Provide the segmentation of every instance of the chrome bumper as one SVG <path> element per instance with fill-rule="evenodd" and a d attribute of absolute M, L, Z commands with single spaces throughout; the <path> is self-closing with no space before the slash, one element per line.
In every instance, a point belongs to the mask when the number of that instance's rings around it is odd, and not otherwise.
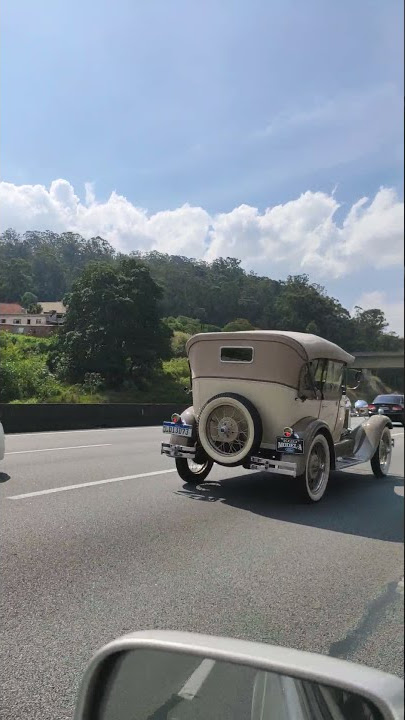
<path fill-rule="evenodd" d="M 162 442 L 161 445 L 161 454 L 164 454 L 169 457 L 176 458 L 186 458 L 193 459 L 195 456 L 196 448 L 180 445 L 176 445 L 169 443 Z"/>
<path fill-rule="evenodd" d="M 276 474 L 284 475 L 288 475 L 293 477 L 297 477 L 297 468 L 295 463 L 286 461 L 274 460 L 261 457 L 251 457 L 250 460 L 249 469 L 262 470 Z"/>

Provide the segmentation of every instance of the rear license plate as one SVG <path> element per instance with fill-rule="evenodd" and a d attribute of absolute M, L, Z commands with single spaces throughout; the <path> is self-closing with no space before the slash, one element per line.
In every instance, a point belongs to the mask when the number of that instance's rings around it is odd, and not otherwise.
<path fill-rule="evenodd" d="M 277 451 L 284 453 L 293 454 L 304 454 L 304 440 L 299 438 L 276 437 L 276 441 L 277 441 L 276 445 Z"/>
<path fill-rule="evenodd" d="M 192 426 L 188 425 L 175 423 L 167 421 L 163 422 L 163 432 L 185 437 L 192 437 Z"/>

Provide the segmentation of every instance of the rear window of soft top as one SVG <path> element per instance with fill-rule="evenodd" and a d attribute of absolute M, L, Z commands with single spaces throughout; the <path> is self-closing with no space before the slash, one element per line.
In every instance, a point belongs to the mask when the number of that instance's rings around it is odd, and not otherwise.
<path fill-rule="evenodd" d="M 222 362 L 250 363 L 253 361 L 253 347 L 240 347 L 222 346 L 221 349 L 221 353 L 220 357 Z"/>

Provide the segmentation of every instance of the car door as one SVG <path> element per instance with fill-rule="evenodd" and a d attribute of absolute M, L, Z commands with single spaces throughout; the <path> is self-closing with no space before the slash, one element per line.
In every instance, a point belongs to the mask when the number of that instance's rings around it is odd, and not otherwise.
<path fill-rule="evenodd" d="M 343 364 L 338 362 L 327 360 L 324 364 L 323 372 L 322 393 L 322 397 L 319 418 L 327 424 L 331 432 L 334 442 L 339 440 L 343 429 L 345 414 L 345 405 L 341 402 L 342 396 L 343 370 Z"/>

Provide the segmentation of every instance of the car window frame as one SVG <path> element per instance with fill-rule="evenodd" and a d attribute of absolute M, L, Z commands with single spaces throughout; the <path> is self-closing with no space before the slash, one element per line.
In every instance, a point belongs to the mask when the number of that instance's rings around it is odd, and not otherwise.
<path fill-rule="evenodd" d="M 322 392 L 323 394 L 323 399 L 327 401 L 333 401 L 340 400 L 343 393 L 344 365 L 342 362 L 328 359 L 325 364 L 323 386 Z M 333 387 L 329 392 L 328 386 L 328 378 L 329 370 L 331 366 L 340 366 L 340 379 L 339 383 L 329 383 Z"/>

